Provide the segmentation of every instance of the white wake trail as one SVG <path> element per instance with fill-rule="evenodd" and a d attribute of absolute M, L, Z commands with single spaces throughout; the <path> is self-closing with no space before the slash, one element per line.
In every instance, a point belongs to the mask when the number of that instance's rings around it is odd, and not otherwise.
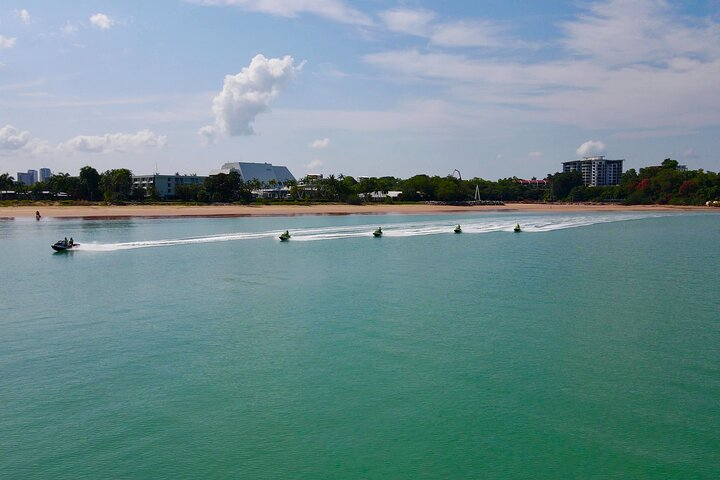
<path fill-rule="evenodd" d="M 454 234 L 453 230 L 457 224 L 461 225 L 463 234 L 477 234 L 497 232 L 512 232 L 516 222 L 520 223 L 523 233 L 537 233 L 590 226 L 597 224 L 671 216 L 673 213 L 629 213 L 624 214 L 590 215 L 543 215 L 537 216 L 519 214 L 515 216 L 483 218 L 479 217 L 461 218 L 452 218 L 421 222 L 408 222 L 379 224 L 383 227 L 383 237 L 395 238 L 447 234 Z M 281 231 L 266 231 L 264 232 L 242 232 L 211 235 L 178 239 L 153 240 L 118 243 L 82 243 L 79 250 L 102 252 L 223 242 L 264 239 L 277 239 Z M 291 231 L 291 242 L 299 242 L 333 240 L 368 237 L 373 238 L 372 232 L 377 228 L 378 224 L 308 228 L 300 228 Z"/>

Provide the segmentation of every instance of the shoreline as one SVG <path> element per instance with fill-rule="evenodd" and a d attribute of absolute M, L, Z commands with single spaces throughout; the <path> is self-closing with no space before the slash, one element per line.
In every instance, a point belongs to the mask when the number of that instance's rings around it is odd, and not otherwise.
<path fill-rule="evenodd" d="M 359 205 L 337 204 L 293 205 L 211 205 L 203 206 L 179 205 L 63 206 L 58 205 L 38 206 L 20 206 L 0 207 L 0 219 L 27 218 L 35 217 L 35 211 L 40 211 L 43 218 L 72 219 L 171 218 L 204 217 L 257 217 L 319 215 L 373 215 L 396 214 L 417 215 L 432 214 L 483 213 L 512 212 L 556 212 L 561 213 L 588 212 L 658 211 L 671 212 L 694 211 L 718 211 L 714 208 L 702 206 L 634 205 L 629 206 L 610 204 L 554 204 L 506 203 L 506 205 L 466 206 L 413 204 L 381 204 Z"/>

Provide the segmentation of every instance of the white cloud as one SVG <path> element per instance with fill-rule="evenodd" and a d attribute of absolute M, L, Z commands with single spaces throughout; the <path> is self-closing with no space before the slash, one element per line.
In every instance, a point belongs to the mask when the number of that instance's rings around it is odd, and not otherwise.
<path fill-rule="evenodd" d="M 317 139 L 312 142 L 308 145 L 310 148 L 317 149 L 324 149 L 328 147 L 330 143 L 330 139 L 328 138 L 324 138 L 322 139 Z"/>
<path fill-rule="evenodd" d="M 447 111 L 447 107 L 445 103 L 433 100 L 404 102 L 390 109 L 349 111 L 345 110 L 296 109 L 292 110 L 279 110 L 274 113 L 274 117 L 279 125 L 295 129 L 300 125 L 313 131 L 320 130 L 341 129 L 356 132 L 384 132 L 400 130 L 407 130 L 432 134 L 437 134 L 442 131 L 456 132 L 460 129 L 468 129 L 470 124 L 466 119 Z"/>
<path fill-rule="evenodd" d="M 640 129 L 644 133 L 675 128 L 679 125 L 690 129 L 720 124 L 720 91 L 716 84 L 720 74 L 720 22 L 710 17 L 689 17 L 678 14 L 663 0 L 609 0 L 591 2 L 583 13 L 562 25 L 561 48 L 550 57 L 538 57 L 529 62 L 521 55 L 478 55 L 474 52 L 448 53 L 440 49 L 426 50 L 415 49 L 380 51 L 363 57 L 365 62 L 387 73 L 387 81 L 437 86 L 439 97 L 475 118 L 496 118 L 514 121 L 521 116 L 523 120 L 576 126 L 588 129 L 622 129 L 627 136 Z M 433 23 L 426 28 L 432 45 L 449 47 L 471 42 L 473 35 L 464 35 L 461 28 L 444 37 L 438 33 L 450 25 L 482 25 L 475 21 L 453 24 Z M 480 35 L 476 44 L 500 42 L 499 48 L 524 44 L 521 39 L 500 39 L 501 26 L 489 24 L 489 37 L 484 41 Z"/>
<path fill-rule="evenodd" d="M 434 12 L 423 9 L 415 10 L 399 8 L 385 11 L 379 14 L 387 29 L 393 32 L 421 36 L 427 36 L 430 31 L 430 23 L 436 15 Z"/>
<path fill-rule="evenodd" d="M 90 22 L 94 27 L 102 29 L 107 29 L 111 28 L 114 24 L 114 20 L 108 16 L 104 14 L 100 13 L 96 13 L 89 17 Z"/>
<path fill-rule="evenodd" d="M 61 33 L 68 35 L 77 32 L 78 28 L 73 24 L 68 21 L 65 26 L 64 25 L 61 29 Z"/>
<path fill-rule="evenodd" d="M 216 126 L 206 126 L 199 129 L 198 132 L 201 138 L 204 145 L 207 145 L 212 143 L 216 143 L 220 134 Z"/>
<path fill-rule="evenodd" d="M 26 25 L 30 23 L 31 21 L 31 17 L 27 9 L 22 9 L 20 10 L 16 10 L 15 13 L 20 20 Z"/>
<path fill-rule="evenodd" d="M 496 22 L 480 19 L 449 22 L 434 22 L 437 13 L 424 9 L 415 9 L 399 8 L 381 12 L 379 15 L 383 21 L 386 28 L 391 32 L 412 35 L 427 38 L 434 45 L 445 47 L 517 47 L 526 43 L 507 39 L 503 33 L 504 28 Z"/>
<path fill-rule="evenodd" d="M 149 130 L 145 129 L 135 133 L 116 133 L 97 136 L 77 136 L 59 145 L 57 149 L 69 154 L 77 152 L 92 153 L 126 152 L 139 153 L 149 150 L 165 148 L 167 141 L 166 136 L 156 134 Z"/>
<path fill-rule="evenodd" d="M 29 154 L 36 155 L 48 154 L 52 151 L 47 141 L 36 138 L 32 138 L 27 144 L 24 149 L 24 152 Z"/>
<path fill-rule="evenodd" d="M 718 24 L 706 19 L 685 17 L 677 13 L 666 0 L 608 0 L 594 2 L 587 5 L 587 10 L 575 20 L 564 23 L 562 27 L 566 34 L 564 46 L 573 53 L 588 56 L 600 61 L 607 65 L 624 65 L 639 62 L 665 62 L 676 57 L 684 57 L 700 53 L 711 53 L 716 57 L 720 49 Z"/>
<path fill-rule="evenodd" d="M 222 91 L 213 100 L 213 112 L 215 116 L 215 125 L 201 128 L 198 133 L 207 140 L 213 139 L 220 134 L 232 136 L 254 135 L 253 123 L 258 115 L 268 110 L 271 102 L 288 82 L 296 77 L 304 65 L 294 66 L 294 59 L 290 56 L 268 59 L 259 53 L 252 60 L 249 66 L 244 68 L 237 75 L 226 75 Z"/>
<path fill-rule="evenodd" d="M 313 170 L 321 168 L 323 166 L 323 162 L 322 161 L 318 159 L 314 159 L 305 166 L 309 170 Z"/>
<path fill-rule="evenodd" d="M 47 141 L 32 137 L 29 131 L 21 131 L 9 124 L 0 128 L 0 154 L 7 153 L 17 154 L 17 153 L 37 155 L 50 152 Z"/>
<path fill-rule="evenodd" d="M 14 47 L 16 42 L 16 38 L 14 37 L 6 37 L 2 35 L 0 35 L 0 49 L 9 49 Z"/>
<path fill-rule="evenodd" d="M 603 142 L 599 141 L 589 140 L 584 143 L 576 150 L 576 154 L 582 157 L 586 157 L 600 155 L 604 155 L 606 152 L 606 146 Z"/>
<path fill-rule="evenodd" d="M 467 46 L 480 47 L 495 47 L 504 45 L 511 46 L 507 40 L 502 39 L 501 30 L 495 23 L 486 21 L 462 21 L 440 24 L 435 27 L 430 37 L 432 43 L 440 46 L 453 47 L 463 47 Z M 516 44 L 519 42 L 511 42 Z"/>
<path fill-rule="evenodd" d="M 682 158 L 687 159 L 695 159 L 700 158 L 701 155 L 692 148 L 687 148 L 682 154 Z"/>
<path fill-rule="evenodd" d="M 26 146 L 30 139 L 30 131 L 19 131 L 12 125 L 8 124 L 1 128 L 0 129 L 0 150 L 17 150 Z"/>
<path fill-rule="evenodd" d="M 293 17 L 305 13 L 315 15 L 330 20 L 353 25 L 366 26 L 371 26 L 373 23 L 370 17 L 360 11 L 349 6 L 343 0 L 185 0 L 188 2 L 208 6 L 234 6 L 249 11 L 257 12 L 286 17 Z"/>
<path fill-rule="evenodd" d="M 537 151 L 532 151 L 528 153 L 528 156 L 531 157 L 536 158 L 543 157 L 543 152 Z"/>

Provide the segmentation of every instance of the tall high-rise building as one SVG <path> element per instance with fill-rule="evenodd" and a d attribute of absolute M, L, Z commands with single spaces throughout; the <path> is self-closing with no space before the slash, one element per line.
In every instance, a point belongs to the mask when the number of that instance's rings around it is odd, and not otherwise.
<path fill-rule="evenodd" d="M 596 186 L 615 185 L 619 184 L 623 171 L 623 165 L 624 159 L 614 160 L 605 159 L 604 156 L 594 156 L 590 157 L 585 157 L 581 160 L 563 162 L 563 172 L 577 171 L 581 172 L 584 185 L 589 186 Z"/>
<path fill-rule="evenodd" d="M 39 181 L 42 182 L 46 181 L 48 179 L 52 176 L 52 173 L 50 168 L 40 168 L 39 173 Z"/>
<path fill-rule="evenodd" d="M 17 175 L 16 181 L 24 184 L 28 186 L 34 185 L 38 180 L 38 172 L 35 170 L 28 170 L 26 173 L 22 172 L 18 172 Z"/>

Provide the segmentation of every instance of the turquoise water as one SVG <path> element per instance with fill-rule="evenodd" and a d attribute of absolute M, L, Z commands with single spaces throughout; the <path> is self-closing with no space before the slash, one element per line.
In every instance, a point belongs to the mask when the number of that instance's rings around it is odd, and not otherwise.
<path fill-rule="evenodd" d="M 490 213 L 481 215 L 297 217 L 267 218 L 0 221 L 0 266 L 0 476 L 7 478 L 689 478 L 720 478 L 720 214 L 548 214 Z M 83 244 L 77 251 L 53 255 L 49 244 L 66 235 Z M 294 237 L 281 244 L 276 235 L 289 228 Z M 386 234 L 379 240 L 370 234 L 380 224 Z M 451 233 L 456 223 L 463 225 L 463 235 Z M 525 232 L 510 232 L 517 221 Z"/>

